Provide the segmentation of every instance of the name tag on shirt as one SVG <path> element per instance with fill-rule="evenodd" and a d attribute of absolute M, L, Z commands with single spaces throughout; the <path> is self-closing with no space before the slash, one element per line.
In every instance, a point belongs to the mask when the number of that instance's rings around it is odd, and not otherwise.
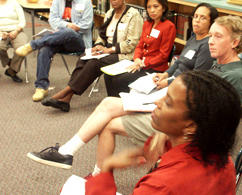
<path fill-rule="evenodd" d="M 150 36 L 155 37 L 153 38 L 157 38 L 159 35 L 160 31 L 155 29 L 152 29 Z"/>
<path fill-rule="evenodd" d="M 193 50 L 189 50 L 185 55 L 185 57 L 191 60 L 193 57 L 195 53 L 195 51 Z"/>
<path fill-rule="evenodd" d="M 124 23 L 119 23 L 118 26 L 118 30 L 125 30 L 126 26 L 126 24 Z"/>
<path fill-rule="evenodd" d="M 83 12 L 84 8 L 85 8 L 85 4 L 76 4 L 75 10 L 80 11 L 78 12 Z"/>

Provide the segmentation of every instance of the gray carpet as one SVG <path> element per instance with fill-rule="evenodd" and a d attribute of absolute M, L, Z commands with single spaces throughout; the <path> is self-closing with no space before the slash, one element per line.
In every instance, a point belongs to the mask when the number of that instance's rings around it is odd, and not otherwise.
<path fill-rule="evenodd" d="M 78 130 L 87 118 L 106 95 L 103 77 L 100 81 L 99 92 L 95 93 L 88 99 L 90 88 L 81 96 L 74 96 L 71 102 L 71 109 L 69 113 L 65 113 L 59 110 L 44 107 L 39 103 L 32 102 L 32 96 L 35 91 L 34 82 L 36 78 L 36 60 L 33 53 L 27 57 L 29 70 L 29 83 L 15 83 L 8 77 L 4 75 L 5 69 L 0 68 L 0 88 L 1 92 L 0 105 L 1 110 L 0 125 L 0 152 L 1 156 L 0 163 L 0 194 L 3 195 L 57 195 L 65 182 L 73 174 L 83 177 L 93 170 L 96 155 L 97 137 L 91 141 L 82 149 L 76 155 L 72 170 L 65 170 L 39 164 L 34 162 L 27 158 L 27 153 L 35 150 L 39 151 L 48 146 L 52 146 L 57 142 L 62 144 L 69 140 Z M 115 171 L 115 177 L 118 191 L 123 194 L 129 194 L 140 177 L 142 177 L 147 171 L 147 167 L 143 168 L 139 167 L 121 171 Z M 56 55 L 53 61 L 50 73 L 51 89 L 49 92 L 49 97 L 64 88 L 69 80 L 69 76 L 59 55 Z M 117 147 L 116 152 L 133 146 L 130 140 L 124 137 L 118 136 L 116 142 Z M 69 65 L 71 71 L 74 69 L 77 58 L 67 56 L 66 59 Z M 234 152 L 235 155 L 241 146 L 241 137 L 242 125 L 241 123 L 239 129 L 238 140 Z M 35 22 L 41 25 L 36 28 L 36 33 L 45 28 L 48 23 L 37 19 L 37 16 Z M 31 29 L 29 24 L 25 31 L 29 36 L 29 40 L 31 40 Z M 18 75 L 23 79 L 25 78 L 24 67 Z M 26 13 L 26 17 L 28 24 L 30 21 L 30 14 Z"/>

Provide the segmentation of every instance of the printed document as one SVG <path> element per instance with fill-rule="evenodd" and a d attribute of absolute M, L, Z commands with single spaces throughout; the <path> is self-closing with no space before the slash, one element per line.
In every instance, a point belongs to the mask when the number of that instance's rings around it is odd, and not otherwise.
<path fill-rule="evenodd" d="M 152 112 L 156 107 L 155 103 L 154 105 L 155 100 L 159 99 L 165 96 L 167 92 L 168 87 L 161 89 L 147 95 L 147 94 L 136 92 L 138 93 L 125 93 L 123 92 L 119 93 L 123 103 L 124 111 L 129 111 L 148 112 Z"/>
<path fill-rule="evenodd" d="M 127 72 L 129 71 L 126 68 L 131 65 L 135 63 L 134 62 L 129 60 L 123 60 L 121 61 L 120 61 L 114 64 L 106 66 L 101 68 L 101 71 L 109 75 L 113 75 L 112 76 L 120 74 Z"/>
<path fill-rule="evenodd" d="M 104 54 L 92 55 L 91 50 L 93 48 L 87 48 L 86 50 L 85 48 L 85 53 L 86 55 L 81 57 L 80 59 L 85 60 L 95 59 L 99 59 L 107 56 L 111 54 Z"/>
<path fill-rule="evenodd" d="M 53 33 L 55 31 L 48 29 L 44 29 L 32 37 L 43 37 L 44 35 Z"/>
<path fill-rule="evenodd" d="M 133 89 L 138 90 L 136 91 L 142 92 L 146 94 L 149 94 L 153 89 L 157 87 L 156 83 L 155 85 L 152 79 L 156 73 L 151 73 L 153 74 L 148 74 L 145 76 L 143 76 L 139 78 L 129 85 L 130 88 Z"/>
<path fill-rule="evenodd" d="M 78 176 L 74 175 L 72 175 L 66 182 L 63 187 L 60 195 L 85 195 L 85 184 L 86 180 Z M 123 194 L 117 193 L 115 194 L 117 195 L 121 195 Z"/>

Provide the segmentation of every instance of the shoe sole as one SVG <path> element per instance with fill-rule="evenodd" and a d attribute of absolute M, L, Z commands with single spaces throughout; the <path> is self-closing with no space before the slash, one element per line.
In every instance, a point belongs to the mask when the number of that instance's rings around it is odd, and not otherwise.
<path fill-rule="evenodd" d="M 50 106 L 54 108 L 59 109 L 65 112 L 69 112 L 69 109 L 66 109 L 57 104 L 54 103 L 50 101 L 49 101 L 44 105 L 46 106 Z"/>
<path fill-rule="evenodd" d="M 30 153 L 28 153 L 27 156 L 28 157 L 33 160 L 37 162 L 42 164 L 56 167 L 64 169 L 71 169 L 72 167 L 71 165 L 67 165 L 55 162 L 42 159 L 39 158 L 35 156 Z"/>

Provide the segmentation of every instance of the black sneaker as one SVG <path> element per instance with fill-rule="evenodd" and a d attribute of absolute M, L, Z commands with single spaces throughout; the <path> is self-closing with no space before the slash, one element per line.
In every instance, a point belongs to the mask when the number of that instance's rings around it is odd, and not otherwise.
<path fill-rule="evenodd" d="M 59 148 L 60 147 L 58 143 L 54 146 L 56 147 L 49 147 L 45 149 L 40 152 L 29 152 L 27 155 L 29 158 L 37 162 L 47 165 L 54 166 L 59 168 L 68 169 L 72 169 L 73 157 L 72 155 L 63 155 L 58 152 Z"/>

